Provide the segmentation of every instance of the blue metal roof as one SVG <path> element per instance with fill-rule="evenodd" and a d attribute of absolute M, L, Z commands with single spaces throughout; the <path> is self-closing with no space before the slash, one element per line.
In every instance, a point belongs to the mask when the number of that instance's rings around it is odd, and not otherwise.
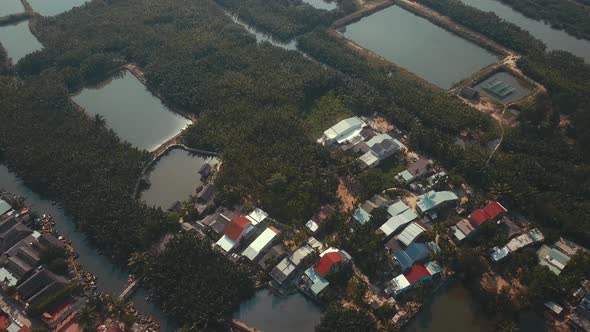
<path fill-rule="evenodd" d="M 409 246 L 406 250 L 399 252 L 394 255 L 396 259 L 400 264 L 403 270 L 409 269 L 414 263 L 427 258 L 430 256 L 430 251 L 427 245 L 423 243 L 414 243 Z"/>

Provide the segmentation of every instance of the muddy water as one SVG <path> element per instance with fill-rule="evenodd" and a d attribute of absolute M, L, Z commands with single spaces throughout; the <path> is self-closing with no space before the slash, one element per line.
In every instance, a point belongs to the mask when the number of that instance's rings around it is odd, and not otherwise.
<path fill-rule="evenodd" d="M 0 2 L 0 17 L 2 17 L 14 14 L 22 13 L 24 12 L 24 8 L 20 0 L 3 0 L 1 1 Z"/>
<path fill-rule="evenodd" d="M 198 174 L 200 167 L 207 163 L 215 166 L 219 161 L 215 158 L 200 156 L 181 149 L 173 149 L 159 160 L 148 174 L 148 179 L 150 183 L 150 187 L 141 193 L 141 199 L 151 206 L 158 206 L 165 210 L 169 208 L 177 201 L 183 201 L 196 194 L 196 188 L 203 185 L 200 174 Z"/>
<path fill-rule="evenodd" d="M 192 122 L 167 109 L 158 98 L 151 94 L 141 82 L 125 70 L 121 75 L 97 87 L 87 88 L 72 98 L 76 103 L 81 106 L 92 116 L 99 114 L 105 119 L 106 125 L 112 129 L 124 140 L 141 149 L 152 151 L 164 142 L 177 135 L 184 128 Z"/>
<path fill-rule="evenodd" d="M 358 44 L 380 55 L 390 61 L 414 73 L 437 86 L 444 89 L 449 89 L 452 85 L 471 75 L 484 67 L 497 61 L 496 55 L 456 35 L 437 26 L 425 19 L 396 6 L 392 6 L 375 13 L 345 27 L 344 36 Z"/>

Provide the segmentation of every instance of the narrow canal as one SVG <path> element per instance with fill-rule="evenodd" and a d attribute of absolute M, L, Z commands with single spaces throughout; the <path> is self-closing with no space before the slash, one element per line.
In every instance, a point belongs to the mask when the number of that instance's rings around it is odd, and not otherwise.
<path fill-rule="evenodd" d="M 141 199 L 151 206 L 158 206 L 165 210 L 169 208 L 176 202 L 188 199 L 190 195 L 195 195 L 198 187 L 204 185 L 198 172 L 204 164 L 208 163 L 214 166 L 218 163 L 218 159 L 210 157 L 201 156 L 179 148 L 171 150 L 156 163 L 147 175 L 150 186 L 141 193 Z"/>
<path fill-rule="evenodd" d="M 42 45 L 30 31 L 28 26 L 29 22 L 25 20 L 14 25 L 0 26 L 0 40 L 8 55 L 8 57 L 12 59 L 13 64 L 15 64 L 26 55 L 35 51 L 42 49 Z M 1 2 L 6 0 L 0 0 Z"/>
<path fill-rule="evenodd" d="M 151 94 L 142 83 L 126 70 L 118 76 L 98 86 L 86 88 L 72 98 L 77 104 L 81 106 L 92 116 L 98 114 L 104 117 L 107 126 L 114 130 L 118 136 L 127 141 L 136 147 L 150 151 L 154 150 L 164 142 L 175 136 L 184 128 L 189 125 L 191 121 L 167 109 L 160 100 Z"/>
<path fill-rule="evenodd" d="M 530 32 L 535 37 L 543 41 L 550 50 L 559 49 L 568 51 L 580 57 L 584 58 L 586 62 L 590 62 L 590 41 L 582 39 L 578 39 L 561 30 L 554 29 L 548 24 L 528 18 L 510 7 L 498 1 L 492 0 L 460 0 L 464 3 L 484 11 L 489 11 L 493 12 L 501 18 L 518 26 Z"/>
<path fill-rule="evenodd" d="M 477 72 L 484 67 L 497 61 L 497 56 L 483 48 L 439 27 L 425 19 L 396 6 L 391 6 L 362 19 L 345 27 L 343 35 L 358 44 L 376 53 L 390 61 L 410 71 L 441 88 L 446 89 Z"/>
<path fill-rule="evenodd" d="M 56 223 L 55 227 L 58 232 L 70 241 L 72 246 L 79 255 L 79 261 L 83 269 L 97 276 L 97 286 L 100 291 L 112 294 L 120 294 L 126 285 L 128 274 L 114 265 L 104 256 L 97 254 L 96 249 L 89 244 L 84 234 L 78 231 L 73 220 L 65 214 L 63 210 L 29 189 L 14 173 L 10 172 L 6 166 L 0 164 L 0 188 L 14 194 L 21 195 L 27 198 L 26 202 L 32 209 L 35 213 L 44 213 L 52 215 Z M 176 328 L 172 322 L 166 319 L 164 315 L 154 304 L 150 303 L 145 300 L 145 292 L 140 288 L 131 299 L 137 308 L 145 314 L 152 316 L 155 320 L 161 324 L 161 331 L 172 331 Z"/>

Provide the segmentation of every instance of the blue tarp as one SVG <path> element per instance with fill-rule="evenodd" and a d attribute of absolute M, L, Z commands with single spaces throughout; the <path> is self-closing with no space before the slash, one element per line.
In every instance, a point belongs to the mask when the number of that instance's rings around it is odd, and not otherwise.
<path fill-rule="evenodd" d="M 428 258 L 430 255 L 430 251 L 427 245 L 423 243 L 414 243 L 409 246 L 406 250 L 399 252 L 394 255 L 396 259 L 400 264 L 403 270 L 409 269 L 413 264 L 421 260 Z"/>

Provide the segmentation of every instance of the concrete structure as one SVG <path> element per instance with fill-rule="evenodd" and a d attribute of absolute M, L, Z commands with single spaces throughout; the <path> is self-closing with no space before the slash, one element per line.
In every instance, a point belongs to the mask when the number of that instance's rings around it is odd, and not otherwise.
<path fill-rule="evenodd" d="M 227 226 L 224 231 L 224 235 L 216 242 L 216 246 L 222 249 L 225 253 L 229 253 L 240 241 L 244 235 L 253 229 L 252 223 L 249 219 L 245 217 L 240 215 L 240 216 L 232 220 Z"/>
<path fill-rule="evenodd" d="M 551 271 L 559 276 L 562 271 L 567 265 L 571 258 L 567 255 L 556 248 L 544 245 L 537 251 L 537 253 L 539 260 L 539 264 L 548 267 Z"/>
<path fill-rule="evenodd" d="M 306 244 L 298 249 L 289 256 L 285 258 L 280 262 L 273 269 L 270 273 L 271 277 L 276 280 L 279 284 L 283 284 L 292 277 L 293 273 L 301 262 L 304 259 L 316 251 L 310 246 Z"/>
<path fill-rule="evenodd" d="M 419 159 L 409 164 L 407 169 L 397 175 L 397 179 L 408 184 L 420 177 L 428 173 L 431 167 L 432 161 L 427 159 Z"/>
<path fill-rule="evenodd" d="M 320 259 L 314 266 L 307 269 L 302 279 L 309 289 L 314 295 L 317 295 L 329 285 L 328 280 L 324 278 L 330 273 L 340 269 L 342 265 L 350 261 L 351 259 L 350 255 L 344 251 L 331 247 L 320 254 Z"/>
<path fill-rule="evenodd" d="M 369 139 L 365 144 L 369 149 L 359 158 L 365 165 L 369 167 L 373 167 L 377 166 L 380 162 L 388 158 L 397 152 L 401 151 L 406 149 L 404 145 L 396 139 L 393 139 L 390 135 L 386 134 L 379 134 Z"/>

